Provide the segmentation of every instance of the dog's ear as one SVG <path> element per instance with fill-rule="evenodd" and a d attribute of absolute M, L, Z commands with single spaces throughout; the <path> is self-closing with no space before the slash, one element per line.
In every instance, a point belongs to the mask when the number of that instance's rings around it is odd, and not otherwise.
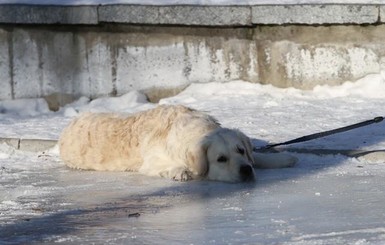
<path fill-rule="evenodd" d="M 238 130 L 236 130 L 237 136 L 240 138 L 242 143 L 244 147 L 246 152 L 245 152 L 247 157 L 250 162 L 254 165 L 253 148 L 252 144 L 249 138 L 245 134 Z"/>
<path fill-rule="evenodd" d="M 212 142 L 206 139 L 199 144 L 196 148 L 189 151 L 187 156 L 188 162 L 188 169 L 190 170 L 194 177 L 194 179 L 204 178 L 207 174 L 209 169 L 209 166 L 207 154 L 208 148 L 211 143 Z"/>

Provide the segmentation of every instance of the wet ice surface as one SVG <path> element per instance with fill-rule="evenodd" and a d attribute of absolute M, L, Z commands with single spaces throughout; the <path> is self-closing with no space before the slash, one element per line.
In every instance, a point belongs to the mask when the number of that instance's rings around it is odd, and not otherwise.
<path fill-rule="evenodd" d="M 311 244 L 383 244 L 385 240 L 385 159 L 371 161 L 336 155 L 293 154 L 300 160 L 294 168 L 274 170 L 256 170 L 258 181 L 254 184 L 232 184 L 202 181 L 182 183 L 160 178 L 143 176 L 135 173 L 80 171 L 66 168 L 58 157 L 57 150 L 43 153 L 32 153 L 16 151 L 5 145 L 0 145 L 0 244 L 47 243 L 78 244 L 100 243 L 117 244 Z M 280 90 L 269 86 L 251 85 L 247 83 L 210 84 L 192 86 L 180 95 L 161 101 L 161 104 L 185 104 L 213 115 L 226 127 L 237 127 L 253 138 L 256 145 L 262 146 L 268 142 L 280 142 L 304 135 L 351 124 L 385 114 L 385 82 L 381 74 L 362 83 L 357 82 L 355 87 L 324 88 L 324 91 L 302 92 L 290 89 Z M 14 113 L 0 114 L 0 137 L 14 137 L 56 139 L 63 128 L 78 111 L 99 110 L 90 104 L 77 102 L 56 113 L 36 112 L 31 116 Z M 384 149 L 385 145 L 385 122 L 295 146 L 304 148 L 357 149 Z M 115 102 L 120 111 L 130 113 L 156 106 L 136 99 L 133 93 L 133 102 L 122 109 L 122 103 L 117 97 L 108 110 L 113 110 Z M 374 82 L 375 86 L 370 89 L 369 82 Z"/>
<path fill-rule="evenodd" d="M 31 165 L 37 165 L 34 169 L 5 168 L 1 170 L 1 195 L 3 200 L 0 204 L 0 243 L 7 244 L 33 242 L 61 242 L 67 244 L 91 243 L 128 244 L 169 244 L 173 243 L 198 244 L 243 244 L 248 243 L 274 244 L 279 243 L 298 244 L 351 244 L 380 243 L 385 241 L 385 213 L 383 204 L 385 200 L 385 175 L 384 164 L 369 164 L 340 156 L 331 156 L 297 155 L 300 161 L 295 168 L 287 169 L 257 171 L 258 181 L 254 184 L 231 184 L 206 181 L 202 182 L 196 181 L 183 183 L 131 173 L 118 173 L 71 170 L 62 165 L 55 155 L 41 156 L 37 154 L 26 155 L 15 152 L 9 161 L 29 161 Z"/>

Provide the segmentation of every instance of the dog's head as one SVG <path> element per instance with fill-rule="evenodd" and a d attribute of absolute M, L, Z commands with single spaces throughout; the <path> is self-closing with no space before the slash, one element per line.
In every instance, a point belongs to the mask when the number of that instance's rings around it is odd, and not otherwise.
<path fill-rule="evenodd" d="M 228 182 L 240 182 L 255 181 L 255 176 L 253 167 L 252 146 L 248 137 L 238 130 L 219 128 L 206 137 L 203 142 L 203 147 L 206 158 L 207 165 L 206 176 L 207 179 L 212 180 Z"/>

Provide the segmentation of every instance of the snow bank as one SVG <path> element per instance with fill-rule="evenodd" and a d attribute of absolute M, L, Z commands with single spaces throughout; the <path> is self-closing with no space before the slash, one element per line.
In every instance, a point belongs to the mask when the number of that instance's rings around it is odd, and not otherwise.
<path fill-rule="evenodd" d="M 196 101 L 196 97 L 203 98 L 209 96 L 227 96 L 235 94 L 239 96 L 246 95 L 263 96 L 267 95 L 276 99 L 289 98 L 325 99 L 329 99 L 343 97 L 349 97 L 373 99 L 380 99 L 385 98 L 385 71 L 378 74 L 373 74 L 366 76 L 355 82 L 348 81 L 339 86 L 321 85 L 316 86 L 313 90 L 308 91 L 291 88 L 278 88 L 271 85 L 252 84 L 252 83 L 241 81 L 233 81 L 226 83 L 210 83 L 206 84 L 202 83 L 196 83 L 191 85 L 174 98 L 167 98 L 160 101 L 160 104 L 176 103 L 179 102 L 190 103 Z"/>
<path fill-rule="evenodd" d="M 23 117 L 34 116 L 49 113 L 50 111 L 47 103 L 44 99 L 40 98 L 38 99 L 26 99 L 12 100 L 8 100 L 0 101 L 0 118 L 6 114 L 9 114 L 18 116 Z"/>
<path fill-rule="evenodd" d="M 15 149 L 9 146 L 5 143 L 1 144 L 0 145 L 0 159 L 6 159 L 10 157 L 15 153 Z"/>
<path fill-rule="evenodd" d="M 267 142 L 274 143 L 281 142 L 309 134 L 337 128 L 384 115 L 385 99 L 385 82 L 384 73 L 369 75 L 355 82 L 347 82 L 339 86 L 319 86 L 310 91 L 305 91 L 292 88 L 283 89 L 268 85 L 254 84 L 242 81 L 235 81 L 224 83 L 200 83 L 193 84 L 176 96 L 161 100 L 158 104 L 180 104 L 204 111 L 218 119 L 224 127 L 239 128 L 251 137 L 262 140 L 256 146 L 264 146 Z M 0 118 L 0 137 L 55 139 L 59 137 L 60 133 L 73 117 L 83 112 L 114 112 L 133 113 L 155 107 L 157 104 L 149 103 L 144 95 L 136 91 L 117 97 L 100 98 L 92 101 L 84 96 L 77 101 L 62 108 L 57 112 L 49 112 L 45 101 L 41 99 L 31 100 L 21 100 L 0 102 L 1 113 Z M 312 141 L 313 147 L 322 148 L 345 149 L 353 149 L 365 147 L 377 149 L 385 144 L 381 136 L 385 133 L 385 129 L 380 128 L 382 124 L 377 126 L 372 126 L 373 130 L 365 133 L 364 138 L 361 132 L 345 139 L 329 137 L 321 140 Z"/>
<path fill-rule="evenodd" d="M 346 82 L 340 86 L 330 86 L 326 85 L 322 86 L 317 86 L 313 89 L 313 93 L 316 97 L 325 99 L 330 98 L 341 97 L 354 96 L 358 97 L 367 98 L 378 99 L 385 98 L 385 70 L 379 74 L 372 74 L 365 77 L 355 82 Z"/>
<path fill-rule="evenodd" d="M 137 91 L 133 91 L 118 97 L 105 97 L 96 99 L 91 101 L 87 98 L 83 97 L 73 103 L 66 106 L 63 111 L 65 116 L 70 117 L 76 116 L 80 112 L 125 112 L 130 113 L 141 110 L 150 108 L 151 104 L 148 102 L 147 97 L 143 94 Z"/>
<path fill-rule="evenodd" d="M 158 104 L 174 104 L 179 103 L 188 105 L 201 100 L 209 100 L 213 97 L 221 97 L 225 98 L 230 96 L 243 97 L 241 96 L 270 97 L 266 101 L 265 107 L 277 106 L 278 104 L 274 100 L 279 100 L 285 98 L 297 98 L 319 100 L 348 97 L 354 98 L 377 99 L 381 99 L 385 98 L 385 71 L 381 72 L 382 73 L 369 75 L 355 82 L 346 82 L 339 86 L 331 86 L 327 85 L 317 86 L 311 91 L 307 91 L 291 88 L 278 88 L 271 85 L 265 85 L 257 84 L 241 81 L 233 81 L 225 83 L 196 83 L 192 84 L 177 96 L 161 100 Z M 76 101 L 66 106 L 59 111 L 66 117 L 72 117 L 77 115 L 81 112 L 120 112 L 131 113 L 151 108 L 157 105 L 149 103 L 145 95 L 137 91 L 133 91 L 118 97 L 109 97 L 99 98 L 91 101 L 86 97 L 82 97 Z M 43 99 L 22 99 L 18 100 L 12 100 L 0 101 L 0 118 L 9 115 L 24 117 L 32 117 L 50 113 L 47 102 Z"/>

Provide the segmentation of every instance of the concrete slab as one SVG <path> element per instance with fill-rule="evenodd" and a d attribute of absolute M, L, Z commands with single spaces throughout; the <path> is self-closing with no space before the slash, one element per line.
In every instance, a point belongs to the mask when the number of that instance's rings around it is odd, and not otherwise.
<path fill-rule="evenodd" d="M 235 7 L 231 6 L 152 6 L 130 5 L 108 5 L 99 7 L 99 21 L 103 22 L 146 24 L 162 24 L 185 25 L 219 26 L 251 25 L 251 18 L 250 7 L 245 7 L 239 6 Z"/>
<path fill-rule="evenodd" d="M 385 23 L 385 5 L 381 5 L 380 7 L 379 5 L 379 22 L 381 23 Z"/>
<path fill-rule="evenodd" d="M 57 6 L 47 5 L 34 5 L 0 4 L 0 23 L 27 24 L 89 24 L 112 23 L 141 24 L 191 25 L 210 26 L 246 26 L 258 24 L 351 24 L 362 24 L 383 23 L 384 20 L 380 18 L 380 12 L 384 10 L 384 5 L 340 4 L 284 5 L 242 5 L 234 6 L 230 5 L 226 6 L 204 5 L 169 5 L 165 6 L 147 5 L 120 4 L 102 5 L 90 5 L 86 6 L 76 5 Z"/>
<path fill-rule="evenodd" d="M 24 5 L 0 5 L 0 23 L 19 24 L 98 24 L 97 6 L 50 6 L 46 5 L 42 6 Z"/>
<path fill-rule="evenodd" d="M 0 98 L 3 99 L 12 99 L 13 89 L 13 84 L 11 70 L 12 64 L 10 64 L 9 56 L 12 51 L 12 46 L 11 48 L 12 42 L 10 42 L 11 36 L 8 32 L 4 30 L 0 30 L 0 85 Z"/>
<path fill-rule="evenodd" d="M 158 24 L 159 20 L 159 7 L 153 6 L 129 5 L 108 5 L 104 6 L 100 6 L 98 10 L 99 14 L 99 22 L 121 23 L 148 24 Z"/>
<path fill-rule="evenodd" d="M 252 6 L 252 24 L 280 24 L 278 25 L 286 24 L 370 24 L 378 22 L 379 16 L 378 6 L 374 5 L 280 5 L 262 6 Z"/>
<path fill-rule="evenodd" d="M 251 25 L 251 10 L 249 7 L 235 6 L 168 6 L 166 7 L 161 7 L 159 10 L 159 20 L 160 24 L 173 24 L 192 25 L 215 26 L 244 26 Z"/>

